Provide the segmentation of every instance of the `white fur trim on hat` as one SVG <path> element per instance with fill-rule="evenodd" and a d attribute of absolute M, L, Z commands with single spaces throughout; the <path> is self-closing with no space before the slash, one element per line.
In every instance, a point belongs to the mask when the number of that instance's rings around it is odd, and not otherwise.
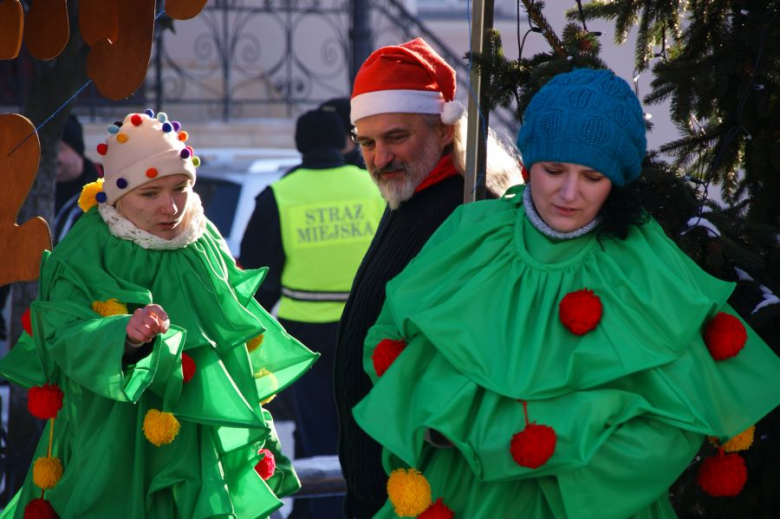
<path fill-rule="evenodd" d="M 435 91 L 411 90 L 379 90 L 357 95 L 351 99 L 351 120 L 353 124 L 360 119 L 374 115 L 386 113 L 409 113 L 432 114 L 441 114 L 445 104 L 444 98 L 441 92 Z"/>

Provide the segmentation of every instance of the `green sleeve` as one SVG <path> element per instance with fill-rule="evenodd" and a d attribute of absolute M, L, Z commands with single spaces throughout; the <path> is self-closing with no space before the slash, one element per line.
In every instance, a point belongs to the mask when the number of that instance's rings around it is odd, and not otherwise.
<path fill-rule="evenodd" d="M 0 359 L 0 375 L 12 382 L 22 387 L 27 388 L 38 385 L 43 385 L 47 380 L 41 362 L 40 357 L 37 353 L 34 339 L 24 331 L 21 336 L 13 348 L 4 357 Z"/>
<path fill-rule="evenodd" d="M 645 509 L 667 492 L 674 481 L 695 456 L 703 441 L 703 435 L 683 430 L 648 417 L 638 417 L 620 426 L 601 447 L 586 466 L 572 470 L 559 472 L 557 478 L 562 504 L 568 517 L 608 519 L 629 517 Z"/>
<path fill-rule="evenodd" d="M 180 373 L 180 360 L 183 343 L 183 331 L 174 327 L 156 339 L 150 355 L 135 364 L 127 366 L 123 362 L 127 323 L 131 316 L 126 314 L 103 317 L 93 311 L 85 295 L 66 279 L 60 278 L 52 288 L 49 301 L 39 301 L 32 304 L 31 309 L 34 341 L 47 381 L 56 381 L 62 376 L 100 395 L 114 400 L 136 402 L 147 387 L 151 386 L 154 391 L 175 400 L 175 389 L 168 386 L 175 373 Z M 156 378 L 160 378 L 157 383 L 153 383 Z"/>

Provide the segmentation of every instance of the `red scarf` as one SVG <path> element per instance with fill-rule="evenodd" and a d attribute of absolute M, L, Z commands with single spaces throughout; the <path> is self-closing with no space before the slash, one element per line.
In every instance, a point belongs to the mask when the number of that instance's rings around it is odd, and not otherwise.
<path fill-rule="evenodd" d="M 419 184 L 415 190 L 415 194 L 442 181 L 448 178 L 460 174 L 454 167 L 452 156 L 449 153 L 441 158 L 439 162 L 420 184 Z"/>

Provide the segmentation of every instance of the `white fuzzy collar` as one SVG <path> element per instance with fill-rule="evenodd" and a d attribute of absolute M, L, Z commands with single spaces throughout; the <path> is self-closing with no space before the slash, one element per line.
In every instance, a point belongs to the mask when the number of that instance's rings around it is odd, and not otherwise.
<path fill-rule="evenodd" d="M 200 198 L 194 191 L 190 196 L 188 211 L 191 213 L 188 219 L 187 228 L 180 234 L 170 240 L 162 238 L 140 229 L 118 212 L 115 207 L 106 203 L 99 204 L 99 213 L 109 228 L 112 235 L 118 238 L 131 241 L 145 249 L 158 250 L 173 250 L 183 248 L 199 239 L 206 230 L 206 220 Z"/>

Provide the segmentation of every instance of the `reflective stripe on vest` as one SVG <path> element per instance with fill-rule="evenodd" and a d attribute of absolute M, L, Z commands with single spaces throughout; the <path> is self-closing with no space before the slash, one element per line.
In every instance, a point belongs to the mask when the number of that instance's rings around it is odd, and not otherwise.
<path fill-rule="evenodd" d="M 287 297 L 299 301 L 335 302 L 346 302 L 350 292 L 322 292 L 310 291 L 296 290 L 285 287 L 281 287 L 281 293 Z"/>
<path fill-rule="evenodd" d="M 339 320 L 356 271 L 373 237 L 385 207 L 385 203 L 367 171 L 348 165 L 336 168 L 319 170 L 299 169 L 272 185 L 279 212 L 285 262 L 281 277 L 282 293 L 278 314 L 280 318 L 301 322 L 334 322 Z"/>

